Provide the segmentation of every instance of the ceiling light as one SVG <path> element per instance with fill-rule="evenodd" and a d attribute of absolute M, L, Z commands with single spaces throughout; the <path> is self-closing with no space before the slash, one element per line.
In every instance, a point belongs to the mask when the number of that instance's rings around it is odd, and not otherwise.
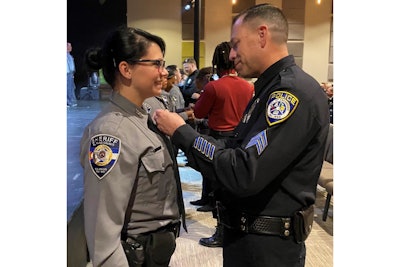
<path fill-rule="evenodd" d="M 187 12 L 188 11 L 193 7 L 194 7 L 195 0 L 190 0 L 185 4 L 184 8 Z"/>

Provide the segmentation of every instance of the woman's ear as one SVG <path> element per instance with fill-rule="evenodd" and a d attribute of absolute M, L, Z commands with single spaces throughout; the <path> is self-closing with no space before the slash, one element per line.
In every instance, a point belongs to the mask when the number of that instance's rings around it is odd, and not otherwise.
<path fill-rule="evenodd" d="M 118 67 L 121 74 L 124 78 L 128 79 L 132 79 L 132 74 L 130 66 L 126 61 L 122 61 L 120 62 Z"/>

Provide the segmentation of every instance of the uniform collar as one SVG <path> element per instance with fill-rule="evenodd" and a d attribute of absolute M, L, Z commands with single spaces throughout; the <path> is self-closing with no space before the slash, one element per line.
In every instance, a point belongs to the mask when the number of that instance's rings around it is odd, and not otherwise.
<path fill-rule="evenodd" d="M 110 101 L 128 113 L 132 115 L 137 115 L 135 116 L 143 117 L 148 115 L 146 111 L 142 108 L 137 106 L 126 98 L 117 92 L 113 92 Z"/>
<path fill-rule="evenodd" d="M 264 71 L 257 80 L 254 84 L 255 92 L 256 96 L 260 94 L 260 93 L 263 89 L 269 83 L 284 69 L 290 66 L 295 65 L 295 63 L 293 55 L 289 55 L 285 57 L 276 62 Z"/>

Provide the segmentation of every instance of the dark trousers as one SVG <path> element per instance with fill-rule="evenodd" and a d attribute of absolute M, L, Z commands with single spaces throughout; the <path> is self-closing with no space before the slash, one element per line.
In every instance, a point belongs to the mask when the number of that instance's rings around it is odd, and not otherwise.
<path fill-rule="evenodd" d="M 292 237 L 288 239 L 284 239 L 278 236 L 251 234 L 246 234 L 241 232 L 228 229 L 224 226 L 223 263 L 223 267 L 304 267 L 305 265 L 306 247 L 304 242 L 299 244 L 294 241 Z"/>
<path fill-rule="evenodd" d="M 210 129 L 209 134 L 211 136 L 216 139 L 227 139 L 231 137 L 233 137 L 233 131 L 227 131 L 223 132 L 221 131 L 217 131 Z M 204 182 L 204 180 L 209 180 L 209 182 L 205 185 L 207 186 L 207 190 L 211 193 L 208 194 L 211 195 L 209 199 L 210 203 L 211 206 L 216 207 L 216 193 L 217 194 L 213 185 L 210 181 L 211 180 L 207 179 L 203 179 L 203 184 Z M 213 211 L 212 209 L 213 218 L 217 219 L 217 213 L 216 208 Z M 210 176 L 213 174 L 204 173 L 203 176 L 204 177 Z"/>

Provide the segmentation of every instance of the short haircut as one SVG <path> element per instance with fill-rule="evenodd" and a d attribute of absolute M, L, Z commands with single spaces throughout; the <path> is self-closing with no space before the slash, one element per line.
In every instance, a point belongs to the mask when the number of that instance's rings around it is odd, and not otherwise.
<path fill-rule="evenodd" d="M 187 63 L 191 63 L 196 65 L 197 66 L 196 62 L 194 58 L 186 58 L 183 62 L 183 64 Z"/>
<path fill-rule="evenodd" d="M 288 39 L 288 24 L 287 20 L 282 11 L 278 8 L 272 5 L 268 4 L 260 4 L 251 7 L 243 11 L 236 16 L 233 21 L 233 25 L 240 17 L 243 17 L 243 23 L 250 23 L 254 21 L 258 18 L 264 21 L 268 26 L 269 30 L 272 34 L 272 39 L 277 43 L 286 43 Z"/>

